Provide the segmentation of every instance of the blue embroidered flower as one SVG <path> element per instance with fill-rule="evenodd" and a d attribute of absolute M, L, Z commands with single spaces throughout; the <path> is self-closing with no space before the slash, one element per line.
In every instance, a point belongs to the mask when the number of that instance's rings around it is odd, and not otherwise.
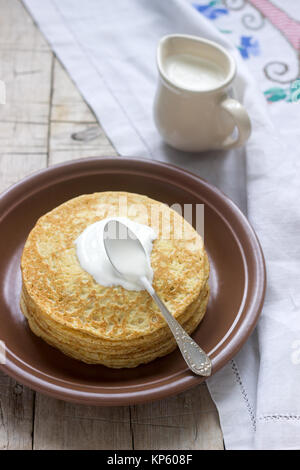
<path fill-rule="evenodd" d="M 201 5 L 194 3 L 193 6 L 201 13 L 209 19 L 214 20 L 218 18 L 219 16 L 226 15 L 228 14 L 228 10 L 226 8 L 222 7 L 215 7 L 220 3 L 219 0 L 214 0 L 212 1 L 211 1 L 207 4 Z"/>
<path fill-rule="evenodd" d="M 258 56 L 260 53 L 260 48 L 258 40 L 254 40 L 252 36 L 241 36 L 240 41 L 240 45 L 238 46 L 239 52 L 240 50 L 241 55 L 244 59 L 248 59 L 251 55 L 254 56 Z"/>

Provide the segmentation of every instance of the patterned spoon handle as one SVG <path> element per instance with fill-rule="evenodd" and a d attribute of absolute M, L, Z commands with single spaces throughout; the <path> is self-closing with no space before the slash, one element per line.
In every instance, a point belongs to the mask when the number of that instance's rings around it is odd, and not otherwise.
<path fill-rule="evenodd" d="M 186 332 L 168 310 L 151 285 L 145 278 L 142 278 L 142 282 L 149 293 L 160 309 L 172 332 L 184 359 L 192 372 L 198 375 L 207 377 L 211 375 L 212 364 L 208 356 Z"/>

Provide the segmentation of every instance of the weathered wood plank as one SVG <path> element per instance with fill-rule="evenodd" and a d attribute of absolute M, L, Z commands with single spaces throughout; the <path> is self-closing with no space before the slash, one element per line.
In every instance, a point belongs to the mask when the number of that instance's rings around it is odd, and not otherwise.
<path fill-rule="evenodd" d="M 35 27 L 32 19 L 25 10 L 21 0 L 0 0 L 0 34 L 1 38 L 0 45 L 0 50 L 8 49 L 11 52 L 23 50 L 39 52 L 49 51 L 49 45 L 41 34 L 39 30 Z"/>
<path fill-rule="evenodd" d="M 34 449 L 46 449 L 67 450 L 65 449 L 81 450 L 132 449 L 132 438 L 130 428 L 129 407 L 97 407 L 76 405 L 57 400 L 38 394 L 36 398 L 35 423 L 34 430 Z"/>
<path fill-rule="evenodd" d="M 15 183 L 27 175 L 45 167 L 47 155 L 46 153 L 29 154 L 3 153 L 3 155 L 0 147 L 0 191 L 4 190 L 11 185 Z M 1 122 L 0 125 L 1 128 Z"/>
<path fill-rule="evenodd" d="M 135 449 L 149 449 L 162 450 L 166 449 L 195 450 L 219 450 L 223 449 L 223 442 L 222 435 L 219 424 L 218 415 L 205 384 L 202 384 L 189 391 L 167 399 L 143 405 L 133 406 L 131 411 L 132 419 L 132 425 Z"/>
<path fill-rule="evenodd" d="M 27 388 L 17 383 L 13 380 L 1 373 L 0 374 L 0 450 L 30 450 L 32 446 L 33 414 L 33 403 L 34 393 Z"/>
<path fill-rule="evenodd" d="M 13 123 L 33 123 L 39 126 L 48 123 L 49 103 L 48 104 L 49 82 L 49 78 L 51 75 L 52 59 L 52 55 L 51 51 L 40 52 L 35 49 L 30 51 L 24 50 L 2 50 L 0 42 L 1 70 L 1 79 L 6 83 L 6 105 L 0 107 L 0 120 Z"/>
<path fill-rule="evenodd" d="M 49 151 L 49 164 L 53 164 L 87 157 L 100 156 L 115 156 L 116 152 L 110 143 L 97 121 L 94 115 L 82 98 L 77 89 L 59 62 L 55 59 L 54 70 L 54 74 L 53 93 L 51 107 L 51 121 Z M 92 130 L 94 135 L 91 134 L 82 140 L 76 139 L 76 134 L 86 131 L 87 129 Z"/>
<path fill-rule="evenodd" d="M 51 122 L 51 127 L 50 131 L 51 137 L 50 141 L 49 164 L 53 164 L 88 157 L 111 156 L 115 156 L 116 152 L 109 143 L 105 135 L 98 125 L 92 124 L 87 124 L 64 122 Z M 71 136 L 88 129 L 93 129 L 96 127 L 98 134 L 94 139 L 86 141 L 76 140 Z"/>
<path fill-rule="evenodd" d="M 19 1 L 15 0 L 0 0 L 0 49 L 1 79 L 6 83 L 7 105 L 0 105 L 0 187 L 1 191 L 33 171 L 46 166 L 49 103 L 52 54 L 46 43 Z M 32 449 L 32 440 L 34 401 L 34 392 L 19 384 L 0 372 L 0 449 Z"/>
<path fill-rule="evenodd" d="M 51 114 L 51 120 L 55 122 L 76 122 L 82 124 L 84 127 L 84 123 L 97 124 L 97 120 L 87 104 L 82 98 L 78 91 L 78 90 L 63 67 L 58 60 L 55 60 L 54 69 L 54 83 Z"/>

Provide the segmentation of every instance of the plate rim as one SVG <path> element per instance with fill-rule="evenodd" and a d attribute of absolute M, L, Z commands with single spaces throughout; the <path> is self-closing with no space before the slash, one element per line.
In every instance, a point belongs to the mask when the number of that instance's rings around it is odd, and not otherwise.
<path fill-rule="evenodd" d="M 84 173 L 95 173 L 95 170 L 104 170 L 103 166 L 115 166 L 117 161 L 120 165 L 129 166 L 132 175 L 134 167 L 136 171 L 145 169 L 145 165 L 163 172 L 173 172 L 180 179 L 191 179 L 197 185 L 202 185 L 219 203 L 224 204 L 226 208 L 234 217 L 235 221 L 239 223 L 251 244 L 251 250 L 255 267 L 256 280 L 250 304 L 247 309 L 246 314 L 238 330 L 239 334 L 234 334 L 228 343 L 224 345 L 218 357 L 213 359 L 213 373 L 215 373 L 231 360 L 244 344 L 254 329 L 262 309 L 264 301 L 266 288 L 266 269 L 264 255 L 258 238 L 251 224 L 236 204 L 225 194 L 219 189 L 204 179 L 193 173 L 176 165 L 143 158 L 131 157 L 103 157 L 86 158 L 64 162 L 36 171 L 15 183 L 0 194 L 0 207 L 7 205 L 7 210 L 2 213 L 0 221 L 14 208 L 15 204 L 28 197 L 41 187 L 50 186 L 52 181 L 69 180 Z M 20 359 L 11 360 L 15 356 L 8 351 L 5 365 L 0 363 L 0 370 L 32 389 L 50 396 L 67 401 L 91 405 L 112 406 L 121 406 L 148 402 L 160 399 L 180 393 L 203 382 L 205 378 L 192 375 L 188 373 L 174 375 L 184 375 L 180 380 L 169 378 L 165 381 L 159 381 L 158 386 L 138 390 L 137 386 L 126 388 L 132 391 L 117 393 L 101 393 L 63 387 L 30 373 L 26 364 L 22 368 Z M 242 245 L 228 221 L 218 210 L 219 215 L 229 227 L 239 244 L 240 250 L 243 256 Z M 29 185 L 33 189 L 29 192 L 24 191 L 24 186 Z M 180 186 L 176 179 L 176 186 Z M 88 388 L 97 388 L 95 385 Z M 66 178 L 69 169 L 71 171 Z M 214 211 L 218 209 L 214 206 Z"/>

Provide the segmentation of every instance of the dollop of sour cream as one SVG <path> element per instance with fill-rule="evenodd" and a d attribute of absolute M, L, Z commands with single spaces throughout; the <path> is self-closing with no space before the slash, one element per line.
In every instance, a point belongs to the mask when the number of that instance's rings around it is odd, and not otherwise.
<path fill-rule="evenodd" d="M 146 225 L 137 223 L 125 217 L 115 217 L 113 218 L 106 218 L 88 226 L 75 241 L 77 258 L 82 269 L 89 273 L 97 283 L 107 287 L 120 286 L 128 290 L 143 290 L 144 288 L 140 283 L 120 277 L 113 268 L 108 258 L 105 250 L 103 238 L 104 232 L 104 228 L 107 222 L 111 220 L 116 220 L 126 225 L 136 236 L 141 242 L 144 248 L 149 266 L 147 278 L 152 284 L 153 276 L 153 270 L 151 266 L 150 258 L 153 246 L 153 242 L 157 237 L 156 232 L 150 227 Z M 130 268 L 134 273 L 134 266 Z"/>

